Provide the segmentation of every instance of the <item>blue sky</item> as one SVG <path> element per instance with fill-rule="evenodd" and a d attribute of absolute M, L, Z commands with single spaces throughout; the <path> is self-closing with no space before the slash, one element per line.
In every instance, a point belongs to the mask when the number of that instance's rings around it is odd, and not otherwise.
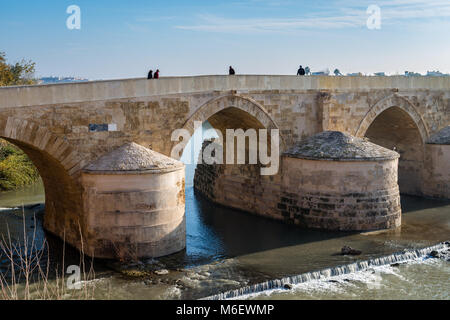
<path fill-rule="evenodd" d="M 212 74 L 225 74 L 229 65 L 233 65 L 238 73 L 253 74 L 295 74 L 299 64 L 308 65 L 314 71 L 338 68 L 344 73 L 355 72 L 369 73 L 384 71 L 390 74 L 402 73 L 406 70 L 424 73 L 429 69 L 450 73 L 450 43 L 447 38 L 450 31 L 450 0 L 406 0 L 376 1 L 356 0 L 314 1 L 270 0 L 216 1 L 212 0 L 186 1 L 150 1 L 60 0 L 20 1 L 0 0 L 0 51 L 5 51 L 10 62 L 28 57 L 37 63 L 37 76 L 78 76 L 93 79 L 107 79 L 145 76 L 149 68 L 160 68 L 162 76 Z M 70 30 L 66 28 L 67 7 L 74 4 L 81 8 L 81 30 Z M 373 3 L 381 8 L 381 29 L 369 30 L 365 24 L 369 16 L 365 11 Z"/>

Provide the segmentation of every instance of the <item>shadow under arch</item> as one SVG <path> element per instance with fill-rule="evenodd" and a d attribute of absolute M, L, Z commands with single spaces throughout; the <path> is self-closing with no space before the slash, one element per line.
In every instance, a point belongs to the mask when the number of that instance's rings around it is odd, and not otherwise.
<path fill-rule="evenodd" d="M 271 129 L 280 129 L 268 112 L 256 101 L 248 97 L 244 97 L 233 93 L 213 98 L 202 104 L 186 121 L 181 129 L 187 131 L 192 139 L 196 129 L 196 123 L 202 123 L 209 121 L 213 128 L 221 131 L 225 138 L 225 129 L 229 128 L 236 129 L 241 129 L 245 130 L 250 128 L 257 129 L 267 129 L 269 138 Z M 178 160 L 182 157 L 187 142 L 185 142 L 183 149 L 174 149 L 181 141 L 172 141 L 171 147 L 171 156 Z M 280 133 L 279 140 L 280 146 L 280 155 L 285 147 L 285 143 L 283 138 Z M 176 150 L 176 156 L 172 151 Z"/>
<path fill-rule="evenodd" d="M 420 115 L 410 103 L 405 99 L 395 95 L 382 100 L 376 104 L 366 116 L 363 120 L 357 132 L 357 136 L 367 137 L 370 141 L 374 143 L 392 150 L 396 150 L 400 155 L 398 170 L 398 182 L 401 194 L 418 195 L 422 195 L 424 159 L 424 144 L 428 137 L 428 131 Z"/>
<path fill-rule="evenodd" d="M 277 129 L 278 127 L 275 122 L 263 106 L 251 98 L 245 97 L 235 94 L 231 94 L 227 95 L 221 96 L 208 101 L 198 108 L 190 118 L 184 123 L 183 129 L 186 129 L 193 134 L 194 126 L 194 122 L 198 121 L 202 122 L 207 121 L 210 117 L 219 112 L 230 107 L 236 108 L 246 112 L 256 119 L 267 129 Z"/>
<path fill-rule="evenodd" d="M 80 168 L 83 164 L 75 150 L 63 139 L 53 134 L 47 128 L 32 121 L 13 117 L 0 118 L 0 138 L 5 140 L 15 145 L 25 152 L 37 169 L 43 181 L 45 193 L 45 206 L 44 225 L 45 229 L 65 240 L 69 243 L 76 246 L 80 243 L 80 228 L 84 232 L 84 222 L 81 215 L 83 211 L 82 204 L 82 191 L 78 181 Z"/>
<path fill-rule="evenodd" d="M 212 142 L 201 142 L 202 148 L 192 154 L 189 165 L 194 165 L 186 171 L 189 172 L 195 167 L 195 173 L 193 177 L 193 185 L 196 190 L 217 204 L 260 215 L 264 214 L 263 208 L 264 204 L 261 200 L 260 192 L 264 192 L 271 187 L 274 176 L 278 176 L 280 171 L 280 160 L 279 155 L 283 149 L 283 142 L 280 136 L 279 146 L 275 146 L 271 137 L 272 129 L 279 130 L 277 125 L 263 107 L 251 99 L 232 94 L 213 99 L 201 106 L 186 122 L 183 129 L 191 133 L 195 132 L 199 123 L 208 122 L 211 126 L 222 138 L 222 144 L 208 150 L 204 149 Z M 208 164 L 204 161 L 196 163 L 200 154 L 203 161 L 210 151 L 223 153 L 223 157 L 214 159 L 224 162 Z M 265 151 L 270 162 L 261 161 Z M 180 152 L 185 156 L 187 143 Z M 234 129 L 230 136 L 226 129 Z M 267 128 L 267 135 L 259 130 Z M 266 143 L 264 146 L 259 143 L 263 141 L 267 137 Z M 235 149 L 231 151 L 227 149 L 231 146 Z"/>
<path fill-rule="evenodd" d="M 407 98 L 394 94 L 384 98 L 380 100 L 369 110 L 361 121 L 355 133 L 355 136 L 364 137 L 369 127 L 378 116 L 384 111 L 392 107 L 396 107 L 402 110 L 409 115 L 416 125 L 420 133 L 422 141 L 423 142 L 427 141 L 429 137 L 429 131 L 422 117 L 411 102 Z"/>

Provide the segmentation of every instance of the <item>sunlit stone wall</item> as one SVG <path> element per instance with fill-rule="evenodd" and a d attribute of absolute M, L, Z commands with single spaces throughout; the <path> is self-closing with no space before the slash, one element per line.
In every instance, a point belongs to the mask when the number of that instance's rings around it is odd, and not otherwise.
<path fill-rule="evenodd" d="M 400 226 L 401 220 L 401 212 L 399 191 L 397 183 L 397 159 L 378 161 L 341 161 L 311 160 L 287 157 L 283 158 L 283 193 L 278 205 L 282 215 L 297 224 L 310 228 L 333 230 L 368 230 L 392 228 Z"/>
<path fill-rule="evenodd" d="M 86 250 L 93 256 L 103 258 L 118 258 L 122 259 L 164 256 L 184 249 L 186 244 L 185 209 L 185 197 L 184 184 L 185 172 L 182 164 L 161 155 L 157 161 L 151 160 L 155 165 L 149 165 L 144 157 L 145 168 L 129 167 L 129 163 L 122 155 L 118 169 L 108 158 L 106 170 L 100 167 L 97 163 L 83 171 L 82 178 L 85 214 L 87 229 Z M 125 150 L 138 161 L 142 161 L 142 149 L 147 149 L 140 146 L 137 153 L 129 149 Z M 161 159 L 167 158 L 173 164 L 161 163 Z"/>
<path fill-rule="evenodd" d="M 401 213 L 399 189 L 397 182 L 398 154 L 394 152 L 360 139 L 337 132 L 325 132 L 312 137 L 312 143 L 300 149 L 294 149 L 283 155 L 280 170 L 275 176 L 260 176 L 259 165 L 212 165 L 202 164 L 197 166 L 194 182 L 195 189 L 216 203 L 233 208 L 299 225 L 304 227 L 331 230 L 370 230 L 400 227 Z"/>
<path fill-rule="evenodd" d="M 447 126 L 434 135 L 433 135 L 425 146 L 425 165 L 423 187 L 425 196 L 428 196 L 438 198 L 445 198 L 450 199 L 450 126 Z"/>

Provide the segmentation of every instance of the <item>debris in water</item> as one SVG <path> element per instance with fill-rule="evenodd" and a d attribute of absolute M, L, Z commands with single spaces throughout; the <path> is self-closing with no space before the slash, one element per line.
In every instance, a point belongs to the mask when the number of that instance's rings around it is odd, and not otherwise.
<path fill-rule="evenodd" d="M 343 248 L 342 246 L 341 253 L 343 255 L 359 255 L 363 252 L 362 251 L 354 249 L 348 246 L 344 246 Z"/>
<path fill-rule="evenodd" d="M 161 269 L 159 270 L 155 270 L 154 273 L 156 273 L 158 275 L 164 275 L 169 273 L 170 272 L 166 269 Z"/>
<path fill-rule="evenodd" d="M 288 283 L 284 284 L 283 288 L 289 290 L 291 290 L 293 288 L 292 284 Z"/>
<path fill-rule="evenodd" d="M 440 258 L 440 255 L 438 251 L 434 250 L 430 252 L 429 256 L 435 258 Z"/>

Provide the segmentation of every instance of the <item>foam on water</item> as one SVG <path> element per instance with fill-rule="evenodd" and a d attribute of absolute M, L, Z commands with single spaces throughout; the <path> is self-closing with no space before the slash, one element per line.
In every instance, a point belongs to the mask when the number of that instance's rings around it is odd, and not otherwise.
<path fill-rule="evenodd" d="M 381 281 L 380 273 L 391 274 L 398 277 L 402 280 L 406 280 L 393 269 L 390 265 L 396 263 L 404 263 L 409 261 L 422 260 L 433 251 L 441 251 L 449 248 L 448 242 L 442 243 L 421 249 L 411 250 L 406 250 L 386 256 L 321 270 L 287 277 L 280 279 L 271 280 L 233 290 L 228 291 L 204 298 L 208 300 L 235 299 L 241 299 L 253 297 L 262 293 L 266 294 L 282 291 L 285 285 L 292 285 L 294 290 L 307 289 L 312 287 L 316 290 L 342 290 L 338 284 L 346 280 L 366 282 L 370 286 L 379 286 Z M 328 281 L 333 280 L 337 282 Z"/>

